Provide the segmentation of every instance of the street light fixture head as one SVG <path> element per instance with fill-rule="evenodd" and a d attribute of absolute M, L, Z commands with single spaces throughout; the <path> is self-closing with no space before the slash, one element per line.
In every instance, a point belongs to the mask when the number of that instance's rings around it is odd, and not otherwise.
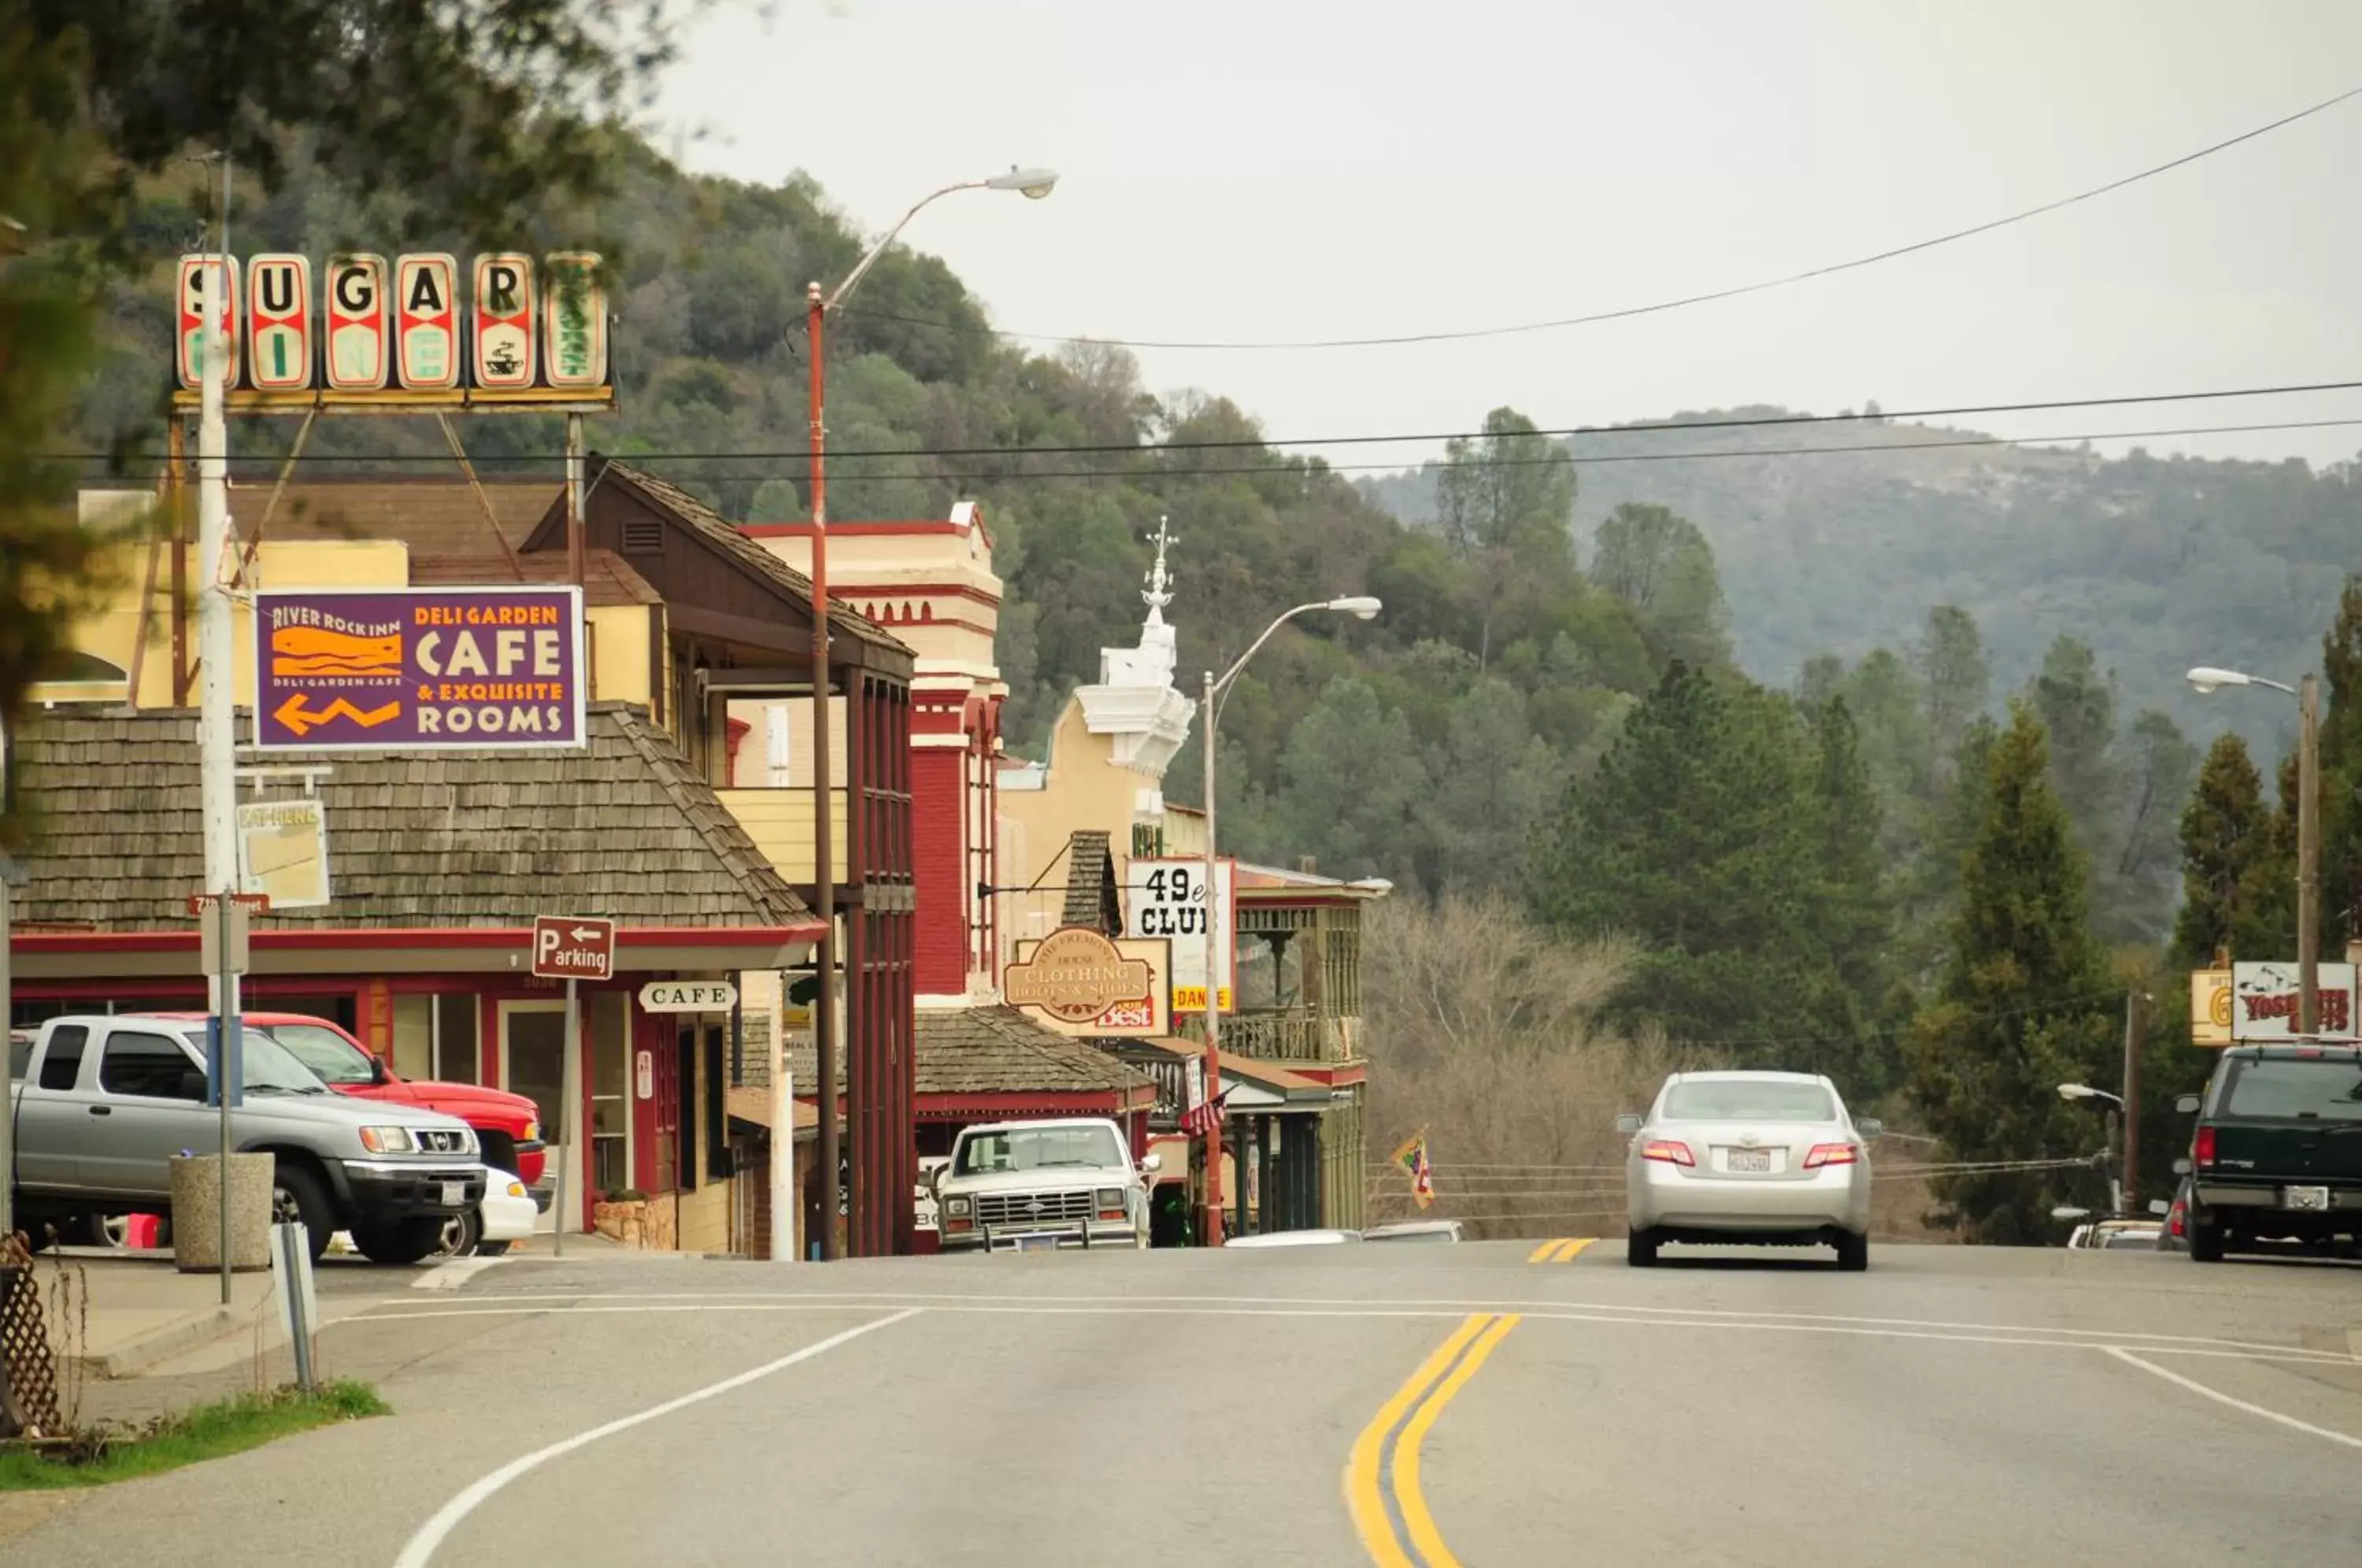
<path fill-rule="evenodd" d="M 2198 667 L 2188 670 L 2186 679 L 2200 694 L 2208 694 L 2224 686 L 2246 686 L 2253 684 L 2253 678 L 2242 672 L 2210 667 Z"/>
<path fill-rule="evenodd" d="M 2058 1091 L 2062 1099 L 2070 1101 L 2086 1099 L 2093 1097 L 2095 1091 L 2088 1086 L 2078 1083 L 2070 1083 L 2058 1086 Z"/>
<path fill-rule="evenodd" d="M 1348 613 L 1365 621 L 1374 618 L 1382 610 L 1382 602 L 1378 598 L 1371 596 L 1349 596 L 1330 601 L 1322 607 L 1329 611 Z"/>
<path fill-rule="evenodd" d="M 1050 194 L 1061 176 L 1054 171 L 1037 167 L 1021 167 L 1013 165 L 1007 173 L 991 177 L 984 182 L 988 188 L 998 190 L 1016 190 L 1031 200 L 1040 200 Z"/>

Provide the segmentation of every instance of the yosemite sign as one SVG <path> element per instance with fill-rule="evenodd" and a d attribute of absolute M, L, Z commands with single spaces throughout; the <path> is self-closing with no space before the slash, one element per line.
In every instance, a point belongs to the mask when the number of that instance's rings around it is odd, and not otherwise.
<path fill-rule="evenodd" d="M 1088 927 L 1070 926 L 1051 933 L 1021 961 L 1011 963 L 1003 973 L 1003 993 L 1010 1005 L 1035 1008 L 1068 1023 L 1087 1023 L 1120 1003 L 1149 995 L 1153 980 L 1152 966 L 1143 960 L 1126 958 L 1109 938 Z"/>

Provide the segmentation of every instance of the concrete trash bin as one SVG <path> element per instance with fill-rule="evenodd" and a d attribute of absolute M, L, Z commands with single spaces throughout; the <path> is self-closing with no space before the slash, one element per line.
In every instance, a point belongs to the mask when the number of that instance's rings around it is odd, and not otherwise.
<path fill-rule="evenodd" d="M 220 1155 L 177 1156 L 169 1161 L 174 1261 L 181 1272 L 216 1272 L 221 1264 L 220 1231 Z M 275 1156 L 269 1154 L 239 1154 L 229 1156 L 230 1236 L 229 1259 L 234 1272 L 261 1271 L 270 1267 L 270 1243 Z"/>

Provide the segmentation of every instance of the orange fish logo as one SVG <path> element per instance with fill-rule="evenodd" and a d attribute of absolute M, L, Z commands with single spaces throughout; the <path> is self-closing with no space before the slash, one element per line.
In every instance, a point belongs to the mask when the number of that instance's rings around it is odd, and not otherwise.
<path fill-rule="evenodd" d="M 301 625 L 280 627 L 271 634 L 272 675 L 276 678 L 302 676 L 398 677 L 402 674 L 403 646 L 401 636 L 367 637 L 317 627 Z"/>

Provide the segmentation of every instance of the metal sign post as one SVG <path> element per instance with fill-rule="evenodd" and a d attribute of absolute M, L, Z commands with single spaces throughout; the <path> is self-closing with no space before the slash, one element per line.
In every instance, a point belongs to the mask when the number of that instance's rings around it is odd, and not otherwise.
<path fill-rule="evenodd" d="M 578 1052 L 579 1024 L 578 980 L 570 977 L 566 981 L 559 1129 L 561 1150 L 553 1210 L 556 1219 L 552 1254 L 562 1258 L 568 1224 L 568 1170 L 577 1157 L 576 1104 L 579 1097 Z"/>
<path fill-rule="evenodd" d="M 242 1034 L 241 978 L 249 966 L 250 917 L 252 911 L 269 909 L 264 895 L 203 893 L 189 899 L 191 912 L 198 916 L 200 930 L 200 966 L 212 991 L 207 1037 L 206 1095 L 218 1110 L 220 1281 L 222 1306 L 228 1307 L 232 1297 L 232 1268 L 230 1241 L 230 1156 L 235 1147 L 232 1113 L 242 1099 Z"/>
<path fill-rule="evenodd" d="M 579 979 L 585 977 L 602 982 L 613 977 L 616 933 L 613 921 L 594 917 L 538 916 L 533 924 L 531 973 L 536 977 L 563 979 L 566 985 L 565 1036 L 561 1051 L 561 1101 L 557 1119 L 561 1151 L 553 1209 L 556 1218 L 553 1253 L 562 1258 L 568 1222 L 568 1170 L 577 1157 L 578 1103 L 580 1099 Z"/>

